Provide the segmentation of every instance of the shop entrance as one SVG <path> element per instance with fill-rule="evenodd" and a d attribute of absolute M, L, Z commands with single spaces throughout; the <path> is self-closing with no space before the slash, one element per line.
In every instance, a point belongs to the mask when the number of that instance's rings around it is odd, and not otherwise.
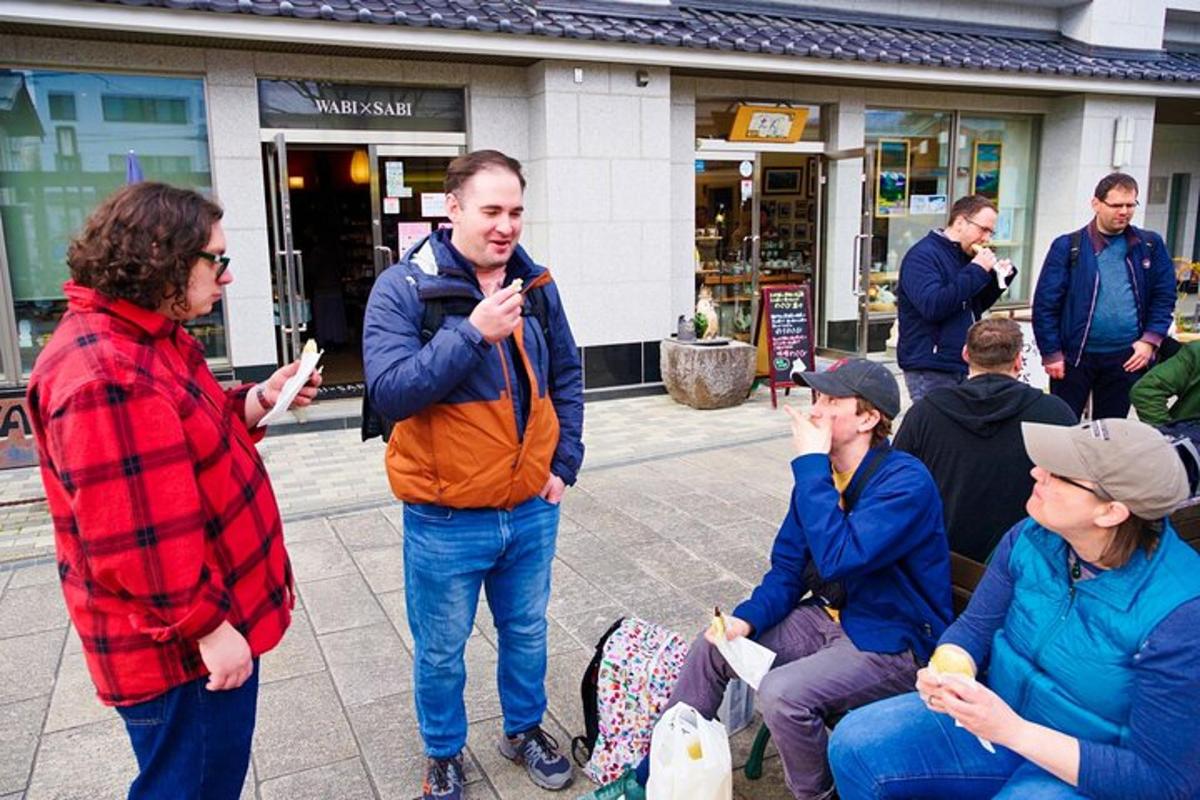
<path fill-rule="evenodd" d="M 376 277 L 412 245 L 440 225 L 446 224 L 442 188 L 446 169 L 452 156 L 421 152 L 430 148 L 371 145 L 292 143 L 281 134 L 264 146 L 264 178 L 270 196 L 272 280 L 278 363 L 294 361 L 307 340 L 315 340 L 324 351 L 322 398 L 359 395 L 363 392 L 362 337 L 365 306 Z"/>

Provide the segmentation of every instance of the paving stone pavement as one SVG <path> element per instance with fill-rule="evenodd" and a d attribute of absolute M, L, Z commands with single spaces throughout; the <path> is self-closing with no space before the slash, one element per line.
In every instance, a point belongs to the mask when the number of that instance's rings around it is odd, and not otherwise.
<path fill-rule="evenodd" d="M 743 407 L 699 413 L 659 396 L 587 405 L 587 466 L 564 499 L 550 606 L 547 728 L 565 745 L 584 729 L 578 683 L 598 637 L 617 616 L 634 614 L 670 626 L 690 637 L 702 628 L 714 604 L 732 608 L 766 569 L 769 547 L 790 496 L 790 445 L 785 417 L 761 390 Z M 363 445 L 353 431 L 327 431 L 269 438 L 261 444 L 285 519 L 285 536 L 295 565 L 299 595 L 294 624 L 279 647 L 263 657 L 257 730 L 243 799 L 408 800 L 419 795 L 424 763 L 411 697 L 412 646 L 403 593 L 401 508 L 388 494 L 378 443 Z M 98 703 L 59 593 L 48 531 L 34 531 L 9 550 L 43 556 L 0 566 L 0 800 L 121 798 L 137 769 L 118 715 Z M 494 749 L 502 724 L 495 686 L 496 634 L 483 601 L 468 648 L 468 797 L 510 800 L 574 796 L 592 786 L 582 777 L 565 793 L 542 792 Z M 733 791 L 738 800 L 788 798 L 778 758 L 770 749 L 763 779 L 752 783 L 736 772 Z M 0 473 L 0 503 L 41 491 L 35 470 Z M 744 763 L 757 723 L 733 738 L 734 766 Z M 37 527 L 36 511 L 26 512 L 27 527 Z M 0 526 L 0 540 L 20 537 Z M 789 401 L 807 404 L 807 391 Z"/>

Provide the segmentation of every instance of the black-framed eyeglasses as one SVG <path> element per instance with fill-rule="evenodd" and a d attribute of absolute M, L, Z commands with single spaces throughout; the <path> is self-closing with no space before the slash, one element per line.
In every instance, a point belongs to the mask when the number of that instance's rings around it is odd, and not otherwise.
<path fill-rule="evenodd" d="M 1088 492 L 1103 500 L 1107 499 L 1095 489 L 1070 478 L 1053 473 L 1047 473 L 1052 477 L 1058 480 Z"/>
<path fill-rule="evenodd" d="M 206 251 L 198 251 L 197 256 L 213 263 L 217 268 L 215 279 L 219 280 L 228 268 L 231 258 L 227 255 L 218 255 L 210 253 Z"/>
<path fill-rule="evenodd" d="M 982 225 L 970 218 L 966 218 L 967 222 L 974 225 L 987 234 L 989 237 L 995 235 L 995 229 L 993 228 Z"/>
<path fill-rule="evenodd" d="M 1120 210 L 1122 209 L 1131 211 L 1140 206 L 1140 201 L 1135 201 L 1131 203 L 1110 203 L 1104 200 L 1100 200 L 1101 203 L 1106 206 L 1115 210 Z"/>

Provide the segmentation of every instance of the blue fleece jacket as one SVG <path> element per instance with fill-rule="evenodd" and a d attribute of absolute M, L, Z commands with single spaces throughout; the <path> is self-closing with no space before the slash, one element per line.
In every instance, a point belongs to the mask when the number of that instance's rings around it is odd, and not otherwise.
<path fill-rule="evenodd" d="M 784 619 L 807 591 L 803 576 L 810 557 L 824 579 L 842 582 L 847 596 L 839 618 L 847 635 L 859 650 L 892 654 L 910 649 L 922 660 L 927 659 L 937 638 L 952 618 L 948 544 L 944 529 L 942 504 L 931 476 L 921 462 L 909 454 L 891 450 L 876 471 L 870 476 L 849 513 L 839 506 L 840 496 L 833 483 L 830 458 L 825 455 L 804 455 L 792 461 L 794 484 L 789 512 L 781 525 L 771 552 L 771 567 L 749 599 L 737 607 L 733 614 L 753 625 L 755 638 Z M 846 491 L 854 492 L 863 472 L 861 464 Z"/>
<path fill-rule="evenodd" d="M 1133 676 L 1130 692 L 1129 733 L 1125 741 L 1115 744 L 1080 739 L 1079 793 L 1100 800 L 1169 799 L 1189 800 L 1200 796 L 1200 600 L 1190 600 L 1169 613 L 1151 630 L 1127 665 Z M 957 644 L 967 650 L 984 671 L 988 666 L 997 631 L 1003 629 L 1011 609 L 1015 586 L 1014 575 L 1010 567 L 1013 550 L 1029 520 L 1022 520 L 1007 533 L 993 555 L 989 567 L 973 595 L 967 610 L 947 629 L 940 642 Z M 1112 634 L 1112 627 L 1098 617 L 1091 619 L 1082 635 L 1090 636 Z M 1169 565 L 1177 571 L 1182 568 L 1195 574 L 1194 564 Z M 1041 674 L 1053 679 L 1048 663 Z M 1114 605 L 1111 614 L 1121 614 Z M 1173 530 L 1164 535 L 1175 537 Z"/>
<path fill-rule="evenodd" d="M 965 375 L 968 368 L 961 355 L 968 329 L 1003 293 L 994 274 L 971 261 L 973 257 L 964 252 L 960 244 L 949 239 L 939 231 L 932 231 L 908 250 L 901 264 L 897 296 L 899 331 L 897 354 L 900 367 L 905 370 L 931 370 Z M 1010 283 L 1015 277 L 1015 270 L 1009 277 Z"/>

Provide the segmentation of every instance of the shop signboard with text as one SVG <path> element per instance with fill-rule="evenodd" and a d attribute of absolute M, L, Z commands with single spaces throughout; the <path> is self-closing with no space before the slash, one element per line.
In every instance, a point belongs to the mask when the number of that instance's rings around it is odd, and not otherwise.
<path fill-rule="evenodd" d="M 258 82 L 259 114 L 262 127 L 272 129 L 361 130 L 437 132 L 459 133 L 465 131 L 465 97 L 463 89 L 456 89 L 370 84 L 348 84 L 311 80 L 283 80 L 263 79 Z"/>

